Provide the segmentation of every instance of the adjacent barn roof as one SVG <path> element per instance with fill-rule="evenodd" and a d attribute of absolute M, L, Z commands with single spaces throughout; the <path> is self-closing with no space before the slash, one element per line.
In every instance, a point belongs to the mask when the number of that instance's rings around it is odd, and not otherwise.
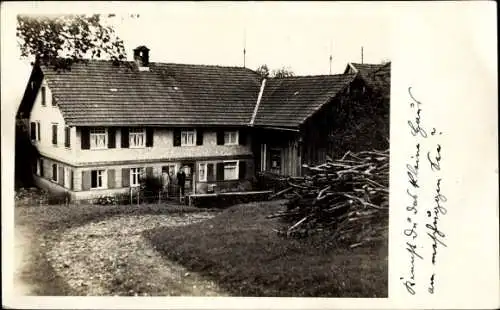
<path fill-rule="evenodd" d="M 68 125 L 84 126 L 89 125 L 167 125 L 171 126 L 194 125 L 217 125 L 240 126 L 249 123 L 258 95 L 260 84 L 259 75 L 252 70 L 238 67 L 150 63 L 150 71 L 139 71 L 134 64 L 116 66 L 110 61 L 93 61 L 74 63 L 69 70 L 59 71 L 46 67 L 41 68 Z"/>
<path fill-rule="evenodd" d="M 358 73 L 368 86 L 374 90 L 381 93 L 384 97 L 388 98 L 390 94 L 390 75 L 391 63 L 390 62 L 383 64 L 366 64 L 350 63 L 346 68 L 345 73 L 349 73 L 351 72 Z"/>
<path fill-rule="evenodd" d="M 336 75 L 301 76 L 297 77 L 278 78 L 268 80 L 257 112 L 254 126 L 266 126 L 277 127 L 296 128 L 325 104 L 327 103 L 349 84 L 354 80 L 356 74 L 342 74 Z"/>

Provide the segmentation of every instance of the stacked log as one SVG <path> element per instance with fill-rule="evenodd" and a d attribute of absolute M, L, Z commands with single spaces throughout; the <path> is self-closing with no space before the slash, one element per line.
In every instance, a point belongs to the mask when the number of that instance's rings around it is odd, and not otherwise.
<path fill-rule="evenodd" d="M 272 198 L 287 198 L 286 210 L 279 213 L 268 216 L 268 218 L 281 217 L 288 223 L 287 228 L 277 232 L 289 236 L 301 236 L 308 235 L 318 232 L 327 232 L 334 241 L 354 247 L 386 238 L 388 226 L 389 174 L 389 150 L 384 151 L 364 151 L 356 153 L 348 152 L 341 158 L 337 160 L 329 160 L 325 163 L 315 166 L 304 166 L 308 172 L 305 177 L 286 177 L 287 187 L 273 195 Z"/>

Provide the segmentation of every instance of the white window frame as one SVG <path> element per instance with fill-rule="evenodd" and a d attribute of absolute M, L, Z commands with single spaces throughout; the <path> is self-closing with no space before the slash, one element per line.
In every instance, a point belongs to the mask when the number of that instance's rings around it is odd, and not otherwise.
<path fill-rule="evenodd" d="M 130 168 L 130 182 L 129 182 L 131 187 L 135 187 L 140 186 L 140 180 L 144 173 L 144 168 L 142 167 L 132 167 L 134 168 Z M 135 181 L 137 182 L 134 182 L 134 178 L 135 176 Z"/>
<path fill-rule="evenodd" d="M 182 130 L 181 133 L 181 146 L 195 146 L 196 144 L 196 130 L 192 129 L 194 130 Z M 189 135 L 192 134 L 192 143 L 188 143 L 188 135 Z M 185 140 L 187 141 L 184 141 Z"/>
<path fill-rule="evenodd" d="M 129 133 L 129 148 L 144 148 L 146 145 L 146 129 L 144 128 L 130 128 Z M 141 140 L 142 137 L 142 143 L 136 143 Z"/>
<path fill-rule="evenodd" d="M 109 146 L 107 146 L 108 140 L 107 142 L 108 137 L 108 133 L 107 128 L 101 127 L 91 127 L 89 136 L 90 142 L 90 149 L 105 149 Z M 97 140 L 98 142 L 99 137 L 103 137 L 104 141 L 104 145 L 102 146 L 97 145 Z M 104 130 L 104 133 L 100 131 Z M 98 131 L 100 132 L 95 132 Z"/>
<path fill-rule="evenodd" d="M 237 130 L 233 130 L 235 131 L 224 131 L 224 145 L 238 145 L 239 143 L 239 131 Z M 226 140 L 226 138 L 227 136 L 229 141 Z M 233 139 L 230 138 L 233 137 Z M 230 141 L 233 140 L 235 141 Z"/>
<path fill-rule="evenodd" d="M 207 180 L 207 169 L 208 163 L 204 162 L 206 163 L 199 163 L 198 172 L 199 170 L 199 181 L 202 182 L 206 182 Z M 203 176 L 201 172 L 202 170 L 202 166 L 204 167 L 203 169 L 204 173 Z"/>
<path fill-rule="evenodd" d="M 223 161 L 224 165 L 224 180 L 238 180 L 239 178 L 239 160 L 229 160 L 227 161 Z M 226 175 L 226 164 L 236 163 L 235 167 L 236 171 L 235 174 L 235 178 L 228 178 Z"/>
<path fill-rule="evenodd" d="M 107 171 L 104 169 L 94 169 L 96 170 L 91 170 L 91 177 L 90 188 L 91 190 L 102 189 L 106 189 L 107 187 Z M 96 187 L 92 187 L 92 173 L 95 172 L 97 173 L 97 184 L 100 176 L 101 179 L 101 185 Z"/>

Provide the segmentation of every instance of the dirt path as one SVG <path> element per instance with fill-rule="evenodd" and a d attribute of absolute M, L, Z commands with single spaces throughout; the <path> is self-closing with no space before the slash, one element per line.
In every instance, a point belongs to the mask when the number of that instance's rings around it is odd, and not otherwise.
<path fill-rule="evenodd" d="M 51 244 L 47 256 L 56 272 L 67 282 L 69 286 L 81 295 L 100 296 L 104 295 L 153 296 L 223 296 L 227 295 L 213 282 L 195 273 L 189 272 L 182 266 L 164 259 L 141 235 L 143 231 L 159 226 L 171 226 L 186 225 L 213 217 L 211 213 L 197 213 L 181 215 L 150 215 L 117 217 L 71 229 L 64 232 L 58 240 Z"/>
<path fill-rule="evenodd" d="M 24 295 L 24 296 L 32 294 L 35 290 L 33 285 L 28 283 L 22 279 L 21 273 L 25 270 L 31 258 L 31 254 L 29 253 L 30 245 L 30 240 L 32 239 L 31 232 L 25 227 L 15 226 L 14 235 L 15 240 L 14 245 L 15 245 L 14 262 L 15 266 L 13 289 L 13 293 L 16 295 Z"/>

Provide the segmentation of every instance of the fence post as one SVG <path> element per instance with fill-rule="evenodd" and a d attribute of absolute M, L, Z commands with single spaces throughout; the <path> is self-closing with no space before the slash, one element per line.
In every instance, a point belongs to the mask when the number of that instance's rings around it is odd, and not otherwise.
<path fill-rule="evenodd" d="M 131 205 L 133 205 L 133 200 L 132 191 L 132 187 L 130 187 L 129 190 L 130 204 Z"/>
<path fill-rule="evenodd" d="M 161 193 L 163 192 L 159 191 L 158 196 L 158 204 L 161 204 Z"/>
<path fill-rule="evenodd" d="M 137 191 L 137 206 L 139 206 L 140 192 L 141 191 Z"/>

